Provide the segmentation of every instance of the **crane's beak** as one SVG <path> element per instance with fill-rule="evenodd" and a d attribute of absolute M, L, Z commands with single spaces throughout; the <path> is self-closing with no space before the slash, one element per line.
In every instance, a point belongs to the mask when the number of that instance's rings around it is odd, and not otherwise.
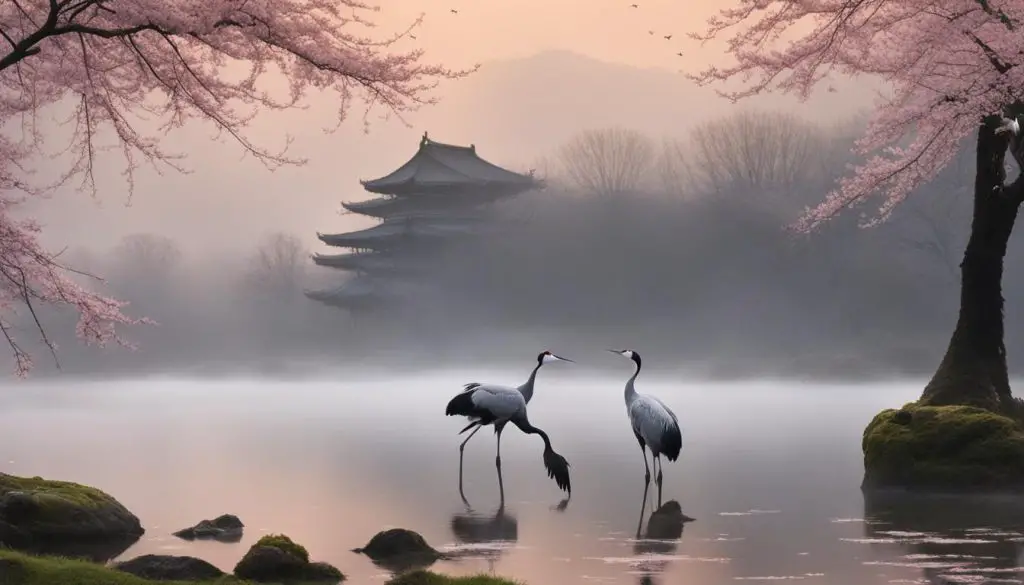
<path fill-rule="evenodd" d="M 608 349 L 610 350 L 605 350 L 607 351 L 614 354 L 622 356 L 622 351 L 620 350 L 616 350 Z"/>
<path fill-rule="evenodd" d="M 574 360 L 569 359 L 553 354 L 551 356 L 561 361 L 569 362 L 571 363 L 575 363 Z"/>

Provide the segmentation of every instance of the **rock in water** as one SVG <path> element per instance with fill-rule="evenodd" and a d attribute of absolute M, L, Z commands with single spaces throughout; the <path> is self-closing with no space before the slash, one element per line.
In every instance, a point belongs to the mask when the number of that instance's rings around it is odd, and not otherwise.
<path fill-rule="evenodd" d="M 263 537 L 253 545 L 235 567 L 234 574 L 240 578 L 260 582 L 300 582 L 337 583 L 346 578 L 338 569 L 326 563 L 310 562 L 308 553 L 305 548 L 283 535 L 269 535 Z"/>
<path fill-rule="evenodd" d="M 139 519 L 111 496 L 97 489 L 70 482 L 46 480 L 39 477 L 25 478 L 0 473 L 0 544 L 13 549 L 47 550 L 51 547 L 104 541 L 135 542 L 144 532 Z"/>
<path fill-rule="evenodd" d="M 911 402 L 900 409 L 886 409 L 875 417 L 864 431 L 862 442 L 865 472 L 862 488 L 866 490 L 899 490 L 923 492 L 1024 492 L 1024 432 L 1017 422 L 1005 416 L 974 406 L 922 406 Z"/>
<path fill-rule="evenodd" d="M 203 520 L 192 527 L 176 531 L 173 535 L 186 540 L 203 539 L 213 539 L 224 542 L 239 542 L 243 535 L 244 524 L 238 517 L 230 514 L 224 514 L 212 520 Z"/>
<path fill-rule="evenodd" d="M 353 552 L 364 554 L 371 559 L 374 564 L 395 572 L 404 571 L 415 568 L 425 568 L 444 556 L 439 552 L 431 547 L 419 533 L 404 529 L 390 529 L 378 533 L 372 537 L 365 547 L 354 549 Z"/>
<path fill-rule="evenodd" d="M 216 579 L 224 575 L 223 571 L 205 561 L 193 557 L 183 556 L 153 555 L 145 555 L 120 563 L 115 564 L 113 568 L 136 576 L 145 579 L 157 581 L 169 580 L 184 581 L 199 581 Z"/>
<path fill-rule="evenodd" d="M 429 546 L 421 535 L 413 531 L 395 528 L 380 532 L 373 536 L 366 546 L 352 551 L 364 554 L 372 558 L 378 558 L 401 555 L 414 554 L 422 554 L 441 555 L 436 550 Z"/>

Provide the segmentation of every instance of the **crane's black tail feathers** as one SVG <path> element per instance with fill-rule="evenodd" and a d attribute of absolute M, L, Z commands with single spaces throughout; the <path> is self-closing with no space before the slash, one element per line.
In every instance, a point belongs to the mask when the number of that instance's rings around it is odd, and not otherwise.
<path fill-rule="evenodd" d="M 460 393 L 450 400 L 446 408 L 446 415 L 450 416 L 457 415 L 479 417 L 479 410 L 472 400 L 473 391 L 465 391 Z"/>
<path fill-rule="evenodd" d="M 682 448 L 682 442 L 681 431 L 677 425 L 673 425 L 666 430 L 663 439 L 663 448 L 662 453 L 671 463 L 677 460 Z"/>
<path fill-rule="evenodd" d="M 569 472 L 569 464 L 565 458 L 557 453 L 550 449 L 546 449 L 543 455 L 544 463 L 549 477 L 554 479 L 559 488 L 571 495 L 571 488 Z"/>
<path fill-rule="evenodd" d="M 482 426 L 490 424 L 494 421 L 493 415 L 488 411 L 477 406 L 472 399 L 473 389 L 480 385 L 476 384 L 470 389 L 460 393 L 450 400 L 446 408 L 446 415 L 451 416 L 465 416 L 471 419 L 470 423 L 459 432 L 460 435 L 477 426 Z"/>

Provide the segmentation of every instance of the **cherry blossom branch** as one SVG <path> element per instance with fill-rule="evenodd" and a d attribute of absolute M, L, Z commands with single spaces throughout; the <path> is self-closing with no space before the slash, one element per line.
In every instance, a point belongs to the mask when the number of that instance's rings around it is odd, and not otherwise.
<path fill-rule="evenodd" d="M 182 172 L 181 155 L 161 148 L 162 135 L 193 120 L 206 120 L 269 168 L 306 161 L 287 157 L 288 136 L 281 151 L 273 152 L 250 141 L 246 127 L 260 111 L 295 108 L 310 91 L 333 93 L 337 100 L 338 128 L 356 96 L 365 102 L 364 122 L 372 107 L 382 106 L 397 115 L 437 101 L 428 94 L 440 80 L 462 78 L 476 68 L 458 71 L 422 63 L 422 50 L 395 51 L 392 47 L 421 22 L 417 19 L 407 30 L 379 39 L 359 33 L 374 28 L 369 15 L 379 9 L 359 0 L 11 0 L 0 4 L 0 126 L 20 119 L 22 132 L 16 136 L 0 135 L 0 330 L 11 348 L 17 373 L 25 375 L 32 361 L 14 336 L 10 316 L 18 305 L 26 307 L 45 346 L 55 351 L 40 323 L 35 307 L 41 304 L 69 305 L 79 312 L 78 334 L 88 342 L 127 344 L 115 334 L 115 326 L 151 321 L 126 317 L 120 310 L 125 304 L 88 291 L 68 278 L 67 272 L 38 242 L 39 225 L 29 220 L 15 220 L 11 212 L 28 197 L 42 196 L 78 177 L 82 188 L 96 195 L 95 163 L 100 152 L 110 149 L 97 142 L 101 129 L 111 129 L 124 160 L 130 196 L 134 191 L 134 173 L 141 162 Z M 43 149 L 46 139 L 34 121 L 38 112 L 58 104 L 72 104 L 71 137 L 65 152 L 72 154 L 70 166 L 47 184 L 33 182 L 24 162 Z M 288 82 L 286 98 L 276 98 L 259 88 L 259 81 L 274 74 Z M 136 126 L 131 117 L 134 113 L 150 114 L 162 123 L 153 131 Z"/>
<path fill-rule="evenodd" d="M 710 67 L 690 77 L 703 86 L 742 78 L 742 89 L 719 93 L 735 100 L 773 90 L 792 93 L 805 100 L 821 80 L 834 73 L 875 76 L 888 83 L 896 91 L 878 108 L 864 137 L 857 141 L 856 152 L 869 156 L 816 207 L 807 211 L 795 227 L 802 231 L 814 229 L 844 209 L 865 202 L 870 196 L 882 195 L 878 217 L 868 225 L 882 221 L 914 189 L 933 178 L 953 157 L 963 140 L 977 133 L 984 119 L 1024 99 L 1024 37 L 1017 32 L 1017 24 L 1024 16 L 1023 0 L 853 0 L 738 0 L 709 21 L 706 32 L 690 36 L 706 41 L 727 33 L 727 47 L 736 63 L 725 67 Z M 1012 185 L 1005 188 L 1017 194 Z"/>

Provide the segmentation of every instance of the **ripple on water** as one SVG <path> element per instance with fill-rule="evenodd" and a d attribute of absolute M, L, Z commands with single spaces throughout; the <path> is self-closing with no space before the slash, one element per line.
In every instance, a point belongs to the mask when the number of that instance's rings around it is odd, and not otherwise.
<path fill-rule="evenodd" d="M 988 556 L 979 556 L 963 554 L 907 554 L 902 557 L 909 560 L 925 560 L 948 559 L 984 560 L 998 560 L 998 557 Z"/>
<path fill-rule="evenodd" d="M 886 534 L 890 537 L 839 538 L 839 541 L 863 544 L 944 544 L 948 545 L 963 544 L 997 544 L 999 540 L 970 538 L 958 538 L 930 535 L 923 533 L 915 533 L 892 531 L 890 532 L 879 532 L 879 534 Z"/>
<path fill-rule="evenodd" d="M 716 563 L 729 563 L 731 559 L 724 557 L 695 557 L 687 555 L 672 555 L 652 553 L 626 557 L 585 557 L 586 560 L 598 560 L 608 564 L 624 564 L 631 565 L 639 563 L 656 562 L 672 562 L 676 561 L 691 562 Z"/>
<path fill-rule="evenodd" d="M 817 578 L 824 577 L 825 573 L 806 573 L 799 575 L 773 576 L 739 576 L 733 577 L 734 580 L 749 581 L 774 581 L 797 580 L 804 580 L 810 578 Z"/>
<path fill-rule="evenodd" d="M 912 562 L 890 561 L 863 561 L 862 564 L 866 566 L 884 566 L 923 569 L 952 569 L 964 567 L 970 567 L 971 563 L 949 561 L 945 562 L 939 561 L 922 561 Z"/>
<path fill-rule="evenodd" d="M 965 584 L 982 583 L 986 584 L 1007 583 L 1009 584 L 1022 583 L 1022 581 L 1014 579 L 1004 579 L 987 577 L 982 575 L 961 575 L 943 574 L 938 576 L 945 582 L 950 583 L 961 583 Z"/>
<path fill-rule="evenodd" d="M 770 514 L 776 514 L 781 513 L 781 510 L 768 510 L 752 509 L 747 511 L 739 512 L 719 512 L 718 515 L 721 516 L 748 516 Z"/>

